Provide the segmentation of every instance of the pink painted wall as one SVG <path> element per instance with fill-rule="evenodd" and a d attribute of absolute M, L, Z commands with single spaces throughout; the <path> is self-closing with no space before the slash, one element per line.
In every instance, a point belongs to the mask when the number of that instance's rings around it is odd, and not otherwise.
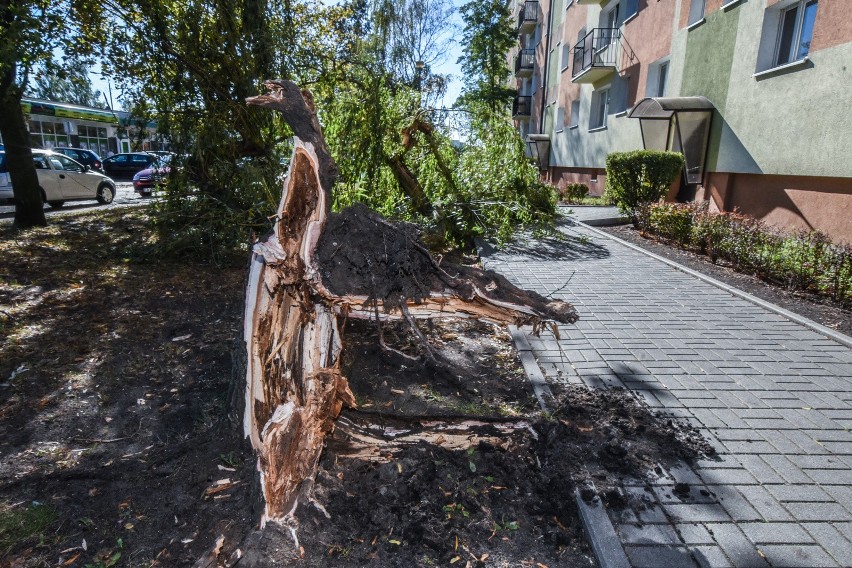
<path fill-rule="evenodd" d="M 604 193 L 606 177 L 605 170 L 588 168 L 550 168 L 545 176 L 545 181 L 557 187 L 562 188 L 572 183 L 582 183 L 588 186 L 590 196 L 599 196 Z M 592 181 L 596 177 L 597 181 Z"/>
<path fill-rule="evenodd" d="M 649 64 L 671 53 L 672 29 L 675 11 L 675 0 L 639 0 L 639 11 L 636 17 L 625 24 L 623 30 L 624 39 L 629 43 L 636 55 L 635 63 L 624 71 L 630 75 L 629 86 L 628 107 L 632 107 L 637 102 L 645 97 Z"/>
<path fill-rule="evenodd" d="M 787 230 L 819 230 L 827 234 L 836 242 L 852 243 L 852 178 L 838 178 L 749 174 L 735 174 L 708 172 L 705 187 L 705 198 L 710 200 L 713 208 L 724 211 L 739 211 L 762 220 L 768 224 Z"/>

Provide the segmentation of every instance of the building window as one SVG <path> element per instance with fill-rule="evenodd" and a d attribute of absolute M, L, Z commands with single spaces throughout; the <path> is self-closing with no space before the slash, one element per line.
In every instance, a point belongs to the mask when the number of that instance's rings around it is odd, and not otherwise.
<path fill-rule="evenodd" d="M 810 50 L 810 46 L 813 35 L 818 5 L 818 0 L 783 0 L 765 9 L 756 67 L 755 76 L 772 72 L 775 68 L 788 66 L 806 60 Z"/>
<path fill-rule="evenodd" d="M 592 109 L 589 128 L 594 129 L 605 127 L 606 125 L 610 102 L 610 88 L 604 88 L 593 93 L 592 104 Z"/>
<path fill-rule="evenodd" d="M 688 23 L 690 26 L 697 23 L 703 19 L 705 14 L 705 0 L 691 0 L 690 7 Z"/>
<path fill-rule="evenodd" d="M 64 123 L 32 120 L 28 122 L 31 142 L 35 148 L 51 149 L 57 147 L 64 146 L 68 146 L 68 136 L 66 132 Z"/>
<path fill-rule="evenodd" d="M 571 111 L 569 127 L 575 127 L 579 125 L 579 121 L 580 101 L 576 100 L 571 102 Z"/>
<path fill-rule="evenodd" d="M 623 11 L 625 21 L 631 18 L 638 13 L 638 0 L 622 0 L 624 7 Z"/>
<path fill-rule="evenodd" d="M 648 66 L 648 74 L 646 86 L 646 97 L 664 97 L 666 94 L 666 88 L 668 76 L 668 71 L 670 62 L 667 57 L 664 61 L 658 61 Z"/>
<path fill-rule="evenodd" d="M 802 0 L 782 11 L 775 60 L 775 65 L 778 66 L 800 60 L 807 56 L 810 47 L 817 8 L 817 0 Z"/>
<path fill-rule="evenodd" d="M 658 76 L 657 81 L 657 96 L 661 97 L 665 96 L 666 92 L 666 87 L 668 72 L 669 63 L 666 62 L 661 64 L 660 63 Z"/>
<path fill-rule="evenodd" d="M 91 150 L 103 157 L 108 155 L 108 144 L 107 131 L 106 127 L 102 127 L 78 125 L 79 145 L 81 148 Z"/>

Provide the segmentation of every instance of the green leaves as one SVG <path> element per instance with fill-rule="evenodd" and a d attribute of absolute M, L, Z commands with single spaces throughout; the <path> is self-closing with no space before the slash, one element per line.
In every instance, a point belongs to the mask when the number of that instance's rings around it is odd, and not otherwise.
<path fill-rule="evenodd" d="M 477 103 L 483 104 L 493 112 L 505 110 L 517 91 L 506 88 L 510 73 L 506 55 L 517 43 L 517 36 L 507 2 L 499 0 L 471 0 L 460 9 L 465 25 L 462 41 L 463 55 L 459 60 L 462 66 L 465 85 L 460 104 L 466 108 L 474 108 Z"/>
<path fill-rule="evenodd" d="M 642 205 L 654 202 L 665 196 L 670 186 L 684 165 L 684 159 L 681 153 L 643 150 L 628 152 L 615 152 L 608 155 L 606 161 L 607 192 L 622 212 L 633 216 L 634 225 L 638 222 L 637 211 Z"/>

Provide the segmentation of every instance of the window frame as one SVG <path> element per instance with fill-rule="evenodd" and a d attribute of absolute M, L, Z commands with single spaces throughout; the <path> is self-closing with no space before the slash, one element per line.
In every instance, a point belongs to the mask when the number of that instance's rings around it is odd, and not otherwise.
<path fill-rule="evenodd" d="M 688 28 L 696 25 L 704 20 L 706 13 L 706 0 L 691 0 L 690 5 L 687 24 Z M 698 11 L 694 7 L 698 5 L 699 1 L 701 6 L 700 14 L 697 18 L 695 15 Z"/>
<path fill-rule="evenodd" d="M 589 131 L 603 129 L 607 127 L 607 116 L 609 113 L 609 109 L 611 102 L 611 87 L 609 85 L 594 92 L 592 102 L 592 111 L 590 115 Z"/>
<path fill-rule="evenodd" d="M 778 28 L 776 34 L 776 38 L 772 61 L 774 68 L 795 63 L 807 57 L 810 50 L 810 41 L 813 37 L 813 24 L 816 19 L 816 11 L 818 7 L 818 0 L 798 0 L 780 10 Z M 790 44 L 786 54 L 786 60 L 781 61 L 782 47 L 785 31 L 786 16 L 793 10 L 797 10 L 793 26 L 793 34 L 790 40 Z M 805 28 L 806 15 L 808 7 L 812 5 L 816 7 L 813 12 L 813 20 L 811 24 L 808 51 L 802 55 L 798 55 L 802 42 L 802 34 Z"/>
<path fill-rule="evenodd" d="M 569 123 L 568 128 L 570 129 L 579 127 L 580 117 L 580 99 L 577 99 L 571 102 L 570 111 Z"/>

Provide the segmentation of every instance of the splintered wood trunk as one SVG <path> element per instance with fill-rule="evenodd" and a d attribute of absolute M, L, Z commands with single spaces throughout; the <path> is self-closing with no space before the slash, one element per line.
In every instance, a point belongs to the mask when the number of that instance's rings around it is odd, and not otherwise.
<path fill-rule="evenodd" d="M 283 517 L 293 511 L 300 486 L 311 477 L 322 448 L 324 436 L 330 429 L 343 404 L 354 404 L 354 398 L 339 371 L 339 355 L 342 347 L 336 317 L 329 306 L 312 294 L 308 284 L 310 257 L 326 217 L 326 196 L 317 173 L 318 159 L 311 145 L 299 141 L 295 149 L 273 232 L 263 241 L 255 245 L 248 278 L 245 323 L 248 357 L 244 429 L 258 455 L 258 465 L 266 508 L 262 522 Z"/>
<path fill-rule="evenodd" d="M 467 267 L 439 265 L 419 241 L 411 226 L 393 224 L 363 206 L 329 216 L 330 191 L 337 170 L 323 139 L 309 93 L 302 92 L 290 81 L 269 81 L 270 94 L 250 98 L 247 103 L 279 110 L 296 135 L 296 143 L 273 231 L 253 246 L 246 296 L 244 331 L 247 355 L 244 421 L 244 432 L 256 452 L 264 503 L 261 523 L 290 520 L 302 494 L 309 491 L 324 442 L 343 406 L 355 407 L 354 397 L 340 371 L 341 340 L 337 318 L 405 318 L 417 333 L 415 319 L 430 317 L 472 317 L 497 323 L 540 326 L 553 321 L 574 323 L 578 316 L 571 305 L 516 288 L 500 275 Z"/>

